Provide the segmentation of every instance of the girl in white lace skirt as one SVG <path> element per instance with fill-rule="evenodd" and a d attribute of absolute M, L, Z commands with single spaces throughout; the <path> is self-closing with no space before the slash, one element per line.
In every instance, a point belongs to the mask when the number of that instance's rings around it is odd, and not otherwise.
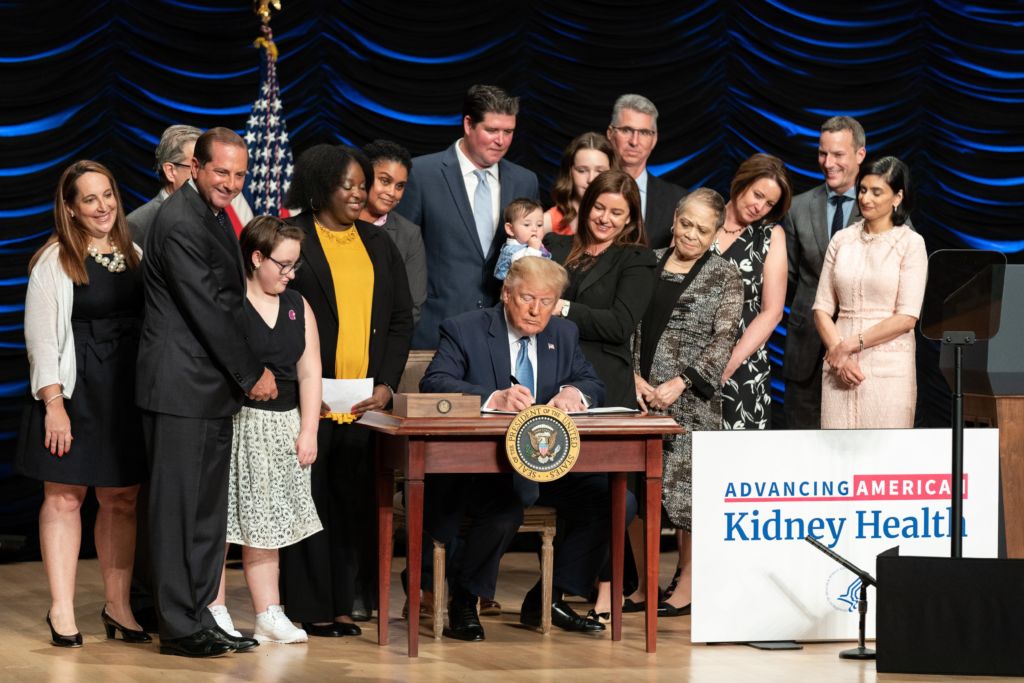
<path fill-rule="evenodd" d="M 276 379 L 278 398 L 262 402 L 247 399 L 233 422 L 232 458 L 230 467 L 227 541 L 242 546 L 243 567 L 256 615 L 255 635 L 256 640 L 286 643 L 307 642 L 307 633 L 290 622 L 280 605 L 278 549 L 293 544 L 323 529 L 310 494 L 310 466 L 317 456 L 317 432 L 321 401 L 321 365 L 316 321 L 302 296 L 286 288 L 300 264 L 301 230 L 269 215 L 252 219 L 239 236 L 247 276 L 247 296 L 244 306 L 244 324 L 250 345 Z M 210 608 L 220 628 L 238 637 L 225 603 L 225 576 L 218 597 Z"/>

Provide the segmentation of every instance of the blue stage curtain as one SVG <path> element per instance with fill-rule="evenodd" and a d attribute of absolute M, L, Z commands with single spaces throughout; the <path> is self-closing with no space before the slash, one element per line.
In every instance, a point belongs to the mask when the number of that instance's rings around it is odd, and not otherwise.
<path fill-rule="evenodd" d="M 932 250 L 953 247 L 995 248 L 1020 261 L 1024 239 L 1017 225 L 1024 201 L 1021 155 L 1024 150 L 1024 50 L 1019 41 L 1024 9 L 1004 3 L 964 3 L 953 0 L 887 0 L 868 4 L 787 0 L 709 0 L 694 3 L 593 1 L 474 3 L 284 2 L 284 10 L 273 17 L 284 103 L 294 152 L 320 142 L 364 143 L 381 136 L 401 142 L 416 154 L 439 150 L 459 136 L 461 97 L 472 82 L 497 83 L 522 96 L 522 109 L 510 158 L 535 170 L 548 186 L 565 143 L 583 130 L 605 130 L 614 97 L 625 92 L 640 92 L 656 102 L 662 114 L 651 170 L 685 186 L 709 185 L 725 193 L 738 161 L 759 150 L 785 159 L 800 192 L 821 181 L 816 162 L 817 129 L 823 119 L 835 113 L 854 114 L 867 129 L 869 155 L 896 154 L 911 164 L 914 178 L 914 220 Z M 9 487 L 15 434 L 27 387 L 22 322 L 27 260 L 52 228 L 52 194 L 60 171 L 75 158 L 95 158 L 114 169 L 129 211 L 157 193 L 152 153 L 161 130 L 172 123 L 243 128 L 258 86 L 257 21 L 247 0 L 97 0 L 87 3 L 37 0 L 0 3 L 5 39 L 0 48 L 0 85 L 6 94 L 0 117 L 0 489 Z M 34 507 L 14 495 L 0 495 L 0 533 L 35 516 Z M 783 326 L 771 341 L 771 360 L 781 363 Z"/>

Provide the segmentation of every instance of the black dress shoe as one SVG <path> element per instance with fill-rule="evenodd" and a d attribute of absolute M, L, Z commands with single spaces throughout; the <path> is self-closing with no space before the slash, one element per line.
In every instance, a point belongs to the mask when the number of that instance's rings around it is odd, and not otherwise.
<path fill-rule="evenodd" d="M 124 641 L 128 643 L 149 643 L 153 639 L 143 630 L 136 630 L 125 627 L 116 621 L 109 615 L 104 607 L 101 613 L 101 619 L 105 627 L 106 635 L 107 639 L 116 639 L 116 633 L 120 632 Z"/>
<path fill-rule="evenodd" d="M 214 634 L 227 644 L 236 652 L 245 652 L 250 651 L 259 646 L 259 642 L 253 638 L 233 636 L 222 629 L 218 626 L 214 626 L 211 630 Z"/>
<path fill-rule="evenodd" d="M 566 631 L 595 633 L 604 631 L 606 626 L 595 619 L 581 616 L 577 613 L 563 600 L 553 601 L 551 608 L 552 624 Z M 536 627 L 541 627 L 541 615 L 539 609 L 534 610 L 524 606 L 520 616 L 520 622 L 525 625 Z"/>
<path fill-rule="evenodd" d="M 235 650 L 215 632 L 211 629 L 204 629 L 189 636 L 173 639 L 167 639 L 161 638 L 160 649 L 161 654 L 165 654 L 197 658 L 205 658 L 221 656 L 231 653 Z"/>
<path fill-rule="evenodd" d="M 72 635 L 63 635 L 56 632 L 53 626 L 48 612 L 46 617 L 46 621 L 51 633 L 51 642 L 54 646 L 74 648 L 82 647 L 83 643 L 82 634 L 78 632 Z"/>
<path fill-rule="evenodd" d="M 659 603 L 657 612 L 659 617 L 674 617 L 688 615 L 691 613 L 691 604 L 689 603 L 681 607 L 675 607 L 666 602 Z"/>
<path fill-rule="evenodd" d="M 329 624 L 317 624 L 306 622 L 302 622 L 302 627 L 310 636 L 323 637 L 359 636 L 363 633 L 358 625 L 335 621 Z"/>
<path fill-rule="evenodd" d="M 477 613 L 475 603 L 462 605 L 453 602 L 449 606 L 448 613 L 449 627 L 443 629 L 443 636 L 473 642 L 485 640 L 485 635 Z"/>
<path fill-rule="evenodd" d="M 622 613 L 633 613 L 644 612 L 646 609 L 646 601 L 641 601 L 635 602 L 627 597 L 623 602 Z"/>

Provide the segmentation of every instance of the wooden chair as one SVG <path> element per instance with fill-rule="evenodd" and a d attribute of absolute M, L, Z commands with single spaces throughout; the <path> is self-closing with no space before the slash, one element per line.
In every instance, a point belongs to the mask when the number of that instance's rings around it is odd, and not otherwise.
<path fill-rule="evenodd" d="M 542 542 L 541 553 L 541 571 L 542 605 L 550 605 L 552 601 L 554 552 L 553 545 L 557 522 L 556 510 L 550 507 L 533 506 L 524 510 L 524 520 L 517 533 L 540 533 Z M 446 551 L 444 543 L 434 540 L 433 544 L 432 557 L 433 591 L 433 633 L 435 640 L 442 637 L 444 614 L 447 604 L 445 575 L 446 571 Z M 396 493 L 394 501 L 394 528 L 405 528 L 405 515 L 401 493 Z M 551 613 L 549 608 L 541 611 L 541 633 L 548 634 L 551 628 Z M 408 590 L 416 589 L 409 585 Z"/>

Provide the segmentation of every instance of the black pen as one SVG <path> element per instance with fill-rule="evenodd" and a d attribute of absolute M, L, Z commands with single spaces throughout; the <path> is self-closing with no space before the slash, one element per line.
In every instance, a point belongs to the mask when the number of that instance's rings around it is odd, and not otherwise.
<path fill-rule="evenodd" d="M 521 385 L 521 384 L 514 375 L 510 375 L 509 378 L 511 385 L 514 386 Z"/>

